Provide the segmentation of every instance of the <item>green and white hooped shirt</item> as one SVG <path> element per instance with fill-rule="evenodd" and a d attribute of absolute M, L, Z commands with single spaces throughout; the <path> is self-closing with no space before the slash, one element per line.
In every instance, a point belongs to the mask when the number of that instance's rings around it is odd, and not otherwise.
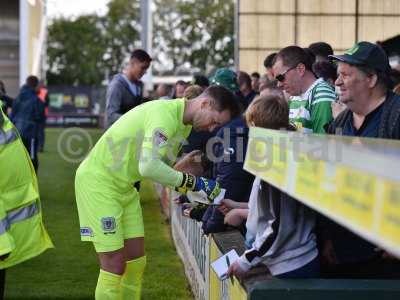
<path fill-rule="evenodd" d="M 298 130 L 305 133 L 325 133 L 324 126 L 327 123 L 332 120 L 332 116 L 331 103 L 336 100 L 336 94 L 333 86 L 321 78 L 319 78 L 310 86 L 306 92 L 299 96 L 290 97 L 289 104 L 289 118 L 291 122 L 295 124 Z"/>

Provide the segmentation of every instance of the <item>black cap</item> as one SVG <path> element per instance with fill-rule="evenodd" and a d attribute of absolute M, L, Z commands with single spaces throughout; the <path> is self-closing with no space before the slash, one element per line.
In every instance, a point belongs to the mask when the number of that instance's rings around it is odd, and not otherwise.
<path fill-rule="evenodd" d="M 379 45 L 364 41 L 356 43 L 353 47 L 349 49 L 342 55 L 329 55 L 329 58 L 350 64 L 352 65 L 369 67 L 377 71 L 386 72 L 390 72 L 391 69 L 388 58 L 385 52 Z"/>

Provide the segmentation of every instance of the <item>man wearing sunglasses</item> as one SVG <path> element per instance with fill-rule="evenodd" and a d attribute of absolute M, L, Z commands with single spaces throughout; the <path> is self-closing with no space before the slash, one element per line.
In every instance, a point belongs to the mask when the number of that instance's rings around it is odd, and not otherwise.
<path fill-rule="evenodd" d="M 330 122 L 332 118 L 331 103 L 336 100 L 335 88 L 321 78 L 317 79 L 312 70 L 312 65 L 313 61 L 307 52 L 303 49 L 297 46 L 290 46 L 282 49 L 277 55 L 273 67 L 273 72 L 280 88 L 290 95 L 289 106 L 290 110 L 289 115 L 289 119 L 295 124 L 299 131 L 307 133 L 325 133 L 324 125 Z"/>

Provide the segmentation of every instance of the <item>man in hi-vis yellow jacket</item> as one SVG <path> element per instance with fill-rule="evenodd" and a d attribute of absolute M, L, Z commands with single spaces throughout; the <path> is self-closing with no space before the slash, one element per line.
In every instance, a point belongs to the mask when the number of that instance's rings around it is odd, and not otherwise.
<path fill-rule="evenodd" d="M 41 211 L 40 200 L 36 176 L 29 156 L 16 129 L 0 108 L 0 270 L 2 279 L 0 283 L 0 296 L 1 300 L 4 290 L 4 279 L 5 269 L 41 254 L 47 249 L 54 247 L 43 224 Z"/>

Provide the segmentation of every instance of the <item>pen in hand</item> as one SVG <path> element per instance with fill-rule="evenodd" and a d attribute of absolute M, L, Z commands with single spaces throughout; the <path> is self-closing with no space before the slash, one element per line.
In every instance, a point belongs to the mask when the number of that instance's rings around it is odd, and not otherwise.
<path fill-rule="evenodd" d="M 229 256 L 228 255 L 224 256 L 226 257 L 226 262 L 229 270 L 230 264 Z M 234 281 L 232 276 L 230 276 L 230 279 L 233 286 L 234 282 Z"/>

